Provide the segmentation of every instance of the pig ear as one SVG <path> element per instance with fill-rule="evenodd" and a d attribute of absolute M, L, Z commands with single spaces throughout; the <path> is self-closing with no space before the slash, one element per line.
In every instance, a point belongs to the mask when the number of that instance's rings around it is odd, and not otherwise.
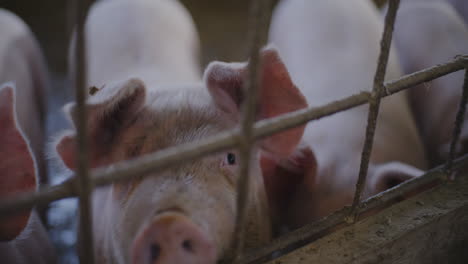
<path fill-rule="evenodd" d="M 315 178 L 317 171 L 317 163 L 316 158 L 312 150 L 308 147 L 302 147 L 298 149 L 286 159 L 279 160 L 267 153 L 263 153 L 261 156 L 260 161 L 261 168 L 270 208 L 274 219 L 281 218 L 281 212 L 285 212 L 289 205 L 289 202 L 292 196 L 299 184 L 315 184 Z"/>
<path fill-rule="evenodd" d="M 36 188 L 36 171 L 35 162 L 28 144 L 21 131 L 16 120 L 15 107 L 15 98 L 13 85 L 7 84 L 0 88 L 0 184 L 0 199 L 13 195 L 20 192 L 31 191 Z M 28 222 L 31 210 L 27 210 L 12 215 L 5 218 L 0 218 L 0 241 L 8 241 L 13 239 L 22 232 Z"/>
<path fill-rule="evenodd" d="M 261 65 L 260 76 L 261 76 L 258 99 L 257 120 L 273 117 L 307 107 L 307 101 L 296 86 L 293 83 L 285 66 L 281 60 L 275 48 L 267 48 L 261 51 Z M 241 105 L 244 101 L 243 86 L 246 82 L 247 65 L 238 63 L 229 63 L 213 62 L 208 66 L 204 77 L 207 87 L 211 94 L 216 105 L 235 121 L 239 121 Z M 289 156 L 295 148 L 303 134 L 304 126 L 273 135 L 262 142 L 263 149 L 270 152 L 283 157 Z"/>
<path fill-rule="evenodd" d="M 376 167 L 374 172 L 374 176 L 370 182 L 371 193 L 376 194 L 396 186 L 403 182 L 422 175 L 425 172 L 409 165 L 399 162 L 390 162 Z"/>
<path fill-rule="evenodd" d="M 89 160 L 91 168 L 106 165 L 106 159 L 111 147 L 118 134 L 119 128 L 135 116 L 144 104 L 146 95 L 146 89 L 142 81 L 135 79 L 130 80 L 112 85 L 107 86 L 101 89 L 88 99 L 86 106 L 88 111 L 87 130 L 86 129 L 89 145 Z M 58 140 L 56 147 L 57 152 L 67 167 L 73 170 L 76 168 L 75 163 L 76 133 L 64 135 Z M 76 105 L 73 103 L 66 106 L 65 110 L 72 120 L 75 125 L 77 112 Z"/>

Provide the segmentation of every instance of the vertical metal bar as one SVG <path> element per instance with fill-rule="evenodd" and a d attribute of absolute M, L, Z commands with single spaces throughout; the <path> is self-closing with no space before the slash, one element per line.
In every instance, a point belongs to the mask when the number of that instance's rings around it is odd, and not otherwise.
<path fill-rule="evenodd" d="M 242 107 L 243 114 L 241 124 L 241 128 L 243 136 L 239 143 L 240 161 L 240 175 L 237 193 L 237 206 L 236 225 L 232 243 L 233 247 L 234 261 L 238 261 L 244 245 L 244 233 L 245 219 L 247 214 L 249 197 L 250 181 L 249 173 L 250 169 L 251 147 L 254 143 L 253 134 L 253 125 L 255 121 L 256 107 L 258 92 L 258 88 L 261 84 L 260 71 L 261 64 L 260 51 L 261 46 L 266 42 L 269 19 L 268 10 L 270 10 L 270 0 L 256 0 L 251 3 L 250 9 L 249 36 L 250 43 L 249 52 L 250 57 L 247 80 L 243 88 L 244 90 L 245 100 Z"/>
<path fill-rule="evenodd" d="M 468 100 L 468 68 L 466 68 L 465 71 L 463 89 L 458 111 L 456 116 L 455 125 L 453 132 L 452 140 L 451 142 L 449 156 L 446 165 L 444 169 L 449 177 L 452 172 L 453 162 L 456 156 L 456 146 L 459 141 L 461 130 L 465 117 L 466 107 Z"/>
<path fill-rule="evenodd" d="M 78 0 L 77 4 L 76 45 L 75 57 L 76 61 L 75 92 L 77 109 L 77 168 L 79 192 L 79 196 L 80 232 L 79 236 L 80 240 L 80 263 L 89 264 L 94 264 L 93 242 L 92 233 L 92 214 L 90 206 L 90 198 L 92 190 L 92 186 L 89 177 L 88 150 L 88 142 L 86 133 L 87 117 L 86 106 L 85 108 L 87 78 L 86 65 L 86 41 L 84 31 L 84 26 L 88 9 L 93 0 Z"/>
<path fill-rule="evenodd" d="M 373 86 L 373 90 L 371 96 L 369 105 L 368 124 L 367 124 L 365 140 L 361 157 L 361 161 L 358 182 L 357 180 L 356 189 L 350 215 L 347 220 L 352 222 L 355 218 L 355 211 L 361 199 L 362 192 L 365 185 L 371 153 L 372 151 L 373 142 L 379 111 L 381 96 L 385 89 L 384 82 L 391 44 L 395 20 L 400 1 L 401 0 L 390 0 L 387 14 L 386 15 L 383 36 L 380 44 L 381 48 Z"/>

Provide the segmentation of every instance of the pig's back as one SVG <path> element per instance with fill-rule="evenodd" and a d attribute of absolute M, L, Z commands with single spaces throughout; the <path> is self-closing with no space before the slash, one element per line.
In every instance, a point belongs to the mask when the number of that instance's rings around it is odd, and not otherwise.
<path fill-rule="evenodd" d="M 114 1 L 102 1 L 95 4 L 90 11 L 87 23 L 88 63 L 89 85 L 103 85 L 108 82 L 128 79 L 132 77 L 137 77 L 148 83 L 192 82 L 200 80 L 200 72 L 198 66 L 198 35 L 189 14 L 178 1 L 166 0 L 116 0 Z M 171 31 L 170 35 L 165 31 Z"/>
<path fill-rule="evenodd" d="M 298 0 L 296 1 L 283 1 L 274 15 L 270 39 L 278 47 L 295 83 L 299 86 L 311 106 L 319 106 L 364 91 L 371 91 L 379 53 L 383 24 L 376 9 L 367 0 L 320 0 L 314 1 Z M 317 156 L 318 164 L 334 164 L 336 160 L 353 163 L 348 166 L 357 166 L 358 160 L 349 157 L 358 157 L 362 149 L 367 118 L 368 106 L 363 106 L 309 123 L 303 139 L 312 145 Z M 378 163 L 390 160 L 400 160 L 419 167 L 425 167 L 423 147 L 408 106 L 406 93 L 400 93 L 383 100 L 381 107 L 375 139 L 377 149 L 374 148 L 373 161 Z M 398 61 L 395 52 L 391 52 L 386 79 L 395 79 L 401 75 Z M 405 143 L 412 145 L 414 150 L 402 153 L 401 146 Z M 306 27 L 306 32 L 295 30 L 297 28 Z M 322 169 L 329 170 L 328 165 L 323 165 Z"/>
<path fill-rule="evenodd" d="M 379 40 L 383 28 L 375 9 L 365 0 L 324 0 L 312 1 L 301 0 L 297 1 L 283 1 L 274 15 L 270 39 L 278 47 L 285 62 L 295 82 L 309 100 L 309 105 L 321 105 L 337 99 L 352 95 L 358 92 L 371 89 L 374 72 L 379 51 Z M 398 69 L 393 66 L 389 73 L 394 78 L 398 77 Z M 294 29 L 305 27 L 307 32 L 302 32 Z"/>
<path fill-rule="evenodd" d="M 444 63 L 452 59 L 457 55 L 468 53 L 468 27 L 452 6 L 445 2 L 408 1 L 403 3 L 397 19 L 397 25 L 395 33 L 395 41 L 400 52 L 403 69 L 405 73 L 411 73 L 437 64 Z M 436 79 L 431 82 L 412 88 L 410 92 L 412 106 L 420 129 L 428 147 L 431 158 L 436 163 L 442 162 L 446 157 L 452 134 L 452 129 L 461 94 L 463 83 L 463 70 Z M 466 132 L 462 132 L 462 141 L 466 136 Z M 462 131 L 466 131 L 465 127 Z"/>

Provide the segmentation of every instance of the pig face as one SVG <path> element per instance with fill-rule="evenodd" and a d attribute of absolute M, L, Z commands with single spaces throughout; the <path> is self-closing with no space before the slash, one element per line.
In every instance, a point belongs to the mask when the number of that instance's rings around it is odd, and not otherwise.
<path fill-rule="evenodd" d="M 13 84 L 10 83 L 0 86 L 0 147 L 0 180 L 0 198 L 10 196 L 20 192 L 29 191 L 36 189 L 36 166 L 29 145 L 17 123 L 15 111 L 15 96 Z M 0 219 L 0 242 L 9 241 L 13 240 L 21 233 L 28 223 L 31 212 L 29 209 Z"/>
<path fill-rule="evenodd" d="M 152 173 L 152 177 L 143 179 L 137 176 L 128 182 L 116 183 L 109 188 L 104 201 L 100 201 L 106 209 L 106 224 L 95 228 L 104 234 L 95 236 L 108 238 L 110 245 L 105 254 L 120 260 L 114 262 L 151 263 L 213 263 L 228 252 L 235 223 L 238 174 L 238 158 L 236 150 L 229 150 L 163 171 Z M 137 79 L 106 86 L 88 100 L 89 118 L 87 130 L 90 141 L 90 164 L 94 167 L 102 166 L 129 159 L 173 146 L 199 140 L 236 126 L 240 117 L 240 107 L 245 97 L 242 91 L 246 75 L 247 65 L 214 62 L 205 71 L 205 87 L 181 87 L 148 92 L 144 84 Z M 250 197 L 246 233 L 246 247 L 258 246 L 271 238 L 271 223 L 259 160 L 262 155 L 276 156 L 286 159 L 292 154 L 303 133 L 303 127 L 276 134 L 259 143 L 252 156 Z M 261 84 L 259 94 L 257 119 L 268 118 L 308 106 L 305 99 L 291 81 L 285 67 L 274 49 L 266 49 L 262 51 Z M 57 150 L 65 165 L 74 170 L 74 152 L 75 136 L 73 132 L 59 139 Z M 74 120 L 75 107 L 71 104 L 66 108 Z"/>

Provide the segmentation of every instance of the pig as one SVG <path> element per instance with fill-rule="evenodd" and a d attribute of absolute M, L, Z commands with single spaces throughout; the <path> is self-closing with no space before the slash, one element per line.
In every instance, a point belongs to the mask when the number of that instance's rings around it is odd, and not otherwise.
<path fill-rule="evenodd" d="M 378 58 L 383 25 L 376 9 L 369 0 L 285 0 L 280 2 L 273 13 L 269 40 L 277 47 L 292 78 L 306 98 L 311 106 L 319 106 L 364 91 L 371 91 Z M 302 180 L 290 199 L 285 224 L 290 228 L 295 228 L 319 219 L 351 203 L 353 199 L 356 185 L 364 140 L 368 114 L 368 106 L 364 105 L 311 122 L 307 125 L 301 143 L 303 147 L 309 149 L 308 153 L 296 162 L 295 167 L 282 166 L 281 163 L 263 162 L 274 177 L 294 177 Z M 407 94 L 402 92 L 383 99 L 381 104 L 367 179 L 362 198 L 366 198 L 414 177 L 418 177 L 427 166 L 424 149 L 408 104 Z M 385 79 L 393 79 L 399 77 L 401 73 L 397 55 L 391 50 Z"/>
<path fill-rule="evenodd" d="M 9 82 L 0 86 L 0 147 L 0 197 L 4 198 L 18 192 L 35 190 L 40 182 L 45 182 L 43 154 L 43 123 L 45 108 L 42 99 L 48 82 L 45 64 L 40 48 L 32 33 L 24 22 L 14 14 L 4 9 L 0 9 L 0 73 L 0 83 Z M 55 254 L 44 227 L 35 210 L 28 210 L 9 216 L 3 216 L 0 220 L 0 257 L 3 263 L 13 264 L 28 263 L 55 263 Z"/>
<path fill-rule="evenodd" d="M 5 198 L 19 192 L 36 190 L 38 182 L 37 165 L 31 147 L 22 130 L 17 117 L 15 109 L 16 100 L 15 93 L 15 89 L 13 83 L 8 83 L 0 86 L 0 147 L 0 172 L 0 199 Z M 10 215 L 0 215 L 0 258 L 2 262 L 8 264 L 24 264 L 28 263 L 51 264 L 56 262 L 55 257 L 54 250 L 48 238 L 47 233 L 35 210 L 27 210 Z"/>
<path fill-rule="evenodd" d="M 441 1 L 428 2 L 424 1 L 409 1 L 403 3 L 398 14 L 394 42 L 399 51 L 402 68 L 405 73 L 411 73 L 429 67 L 452 60 L 455 56 L 468 53 L 468 28 L 456 11 L 448 3 Z M 455 118 L 462 92 L 464 72 L 460 71 L 411 88 L 409 92 L 411 105 L 416 117 L 416 121 L 426 146 L 431 166 L 438 165 L 447 160 L 451 141 Z M 466 153 L 468 145 L 468 125 L 465 120 L 461 134 L 461 141 L 457 147 L 458 154 Z"/>
<path fill-rule="evenodd" d="M 33 34 L 25 23 L 18 17 L 12 13 L 4 9 L 0 9 L 0 52 L 0 83 L 12 81 L 16 83 L 18 90 L 16 113 L 18 118 L 18 122 L 30 143 L 33 153 L 36 158 L 40 182 L 47 183 L 44 158 L 44 124 L 46 107 L 44 103 L 44 95 L 46 92 L 48 84 L 48 79 L 47 68 L 40 48 Z"/>
<path fill-rule="evenodd" d="M 178 1 L 170 0 L 97 1 L 90 10 L 85 26 L 87 45 L 87 66 L 89 94 L 86 104 L 88 110 L 87 133 L 90 145 L 89 162 L 91 168 L 106 166 L 181 144 L 196 141 L 238 126 L 240 118 L 240 107 L 246 96 L 242 90 L 247 74 L 248 63 L 211 62 L 201 78 L 197 64 L 198 36 L 189 14 Z M 234 148 L 166 170 L 152 173 L 150 177 L 143 178 L 136 174 L 133 179 L 96 189 L 92 197 L 94 251 L 96 263 L 213 263 L 232 253 L 230 246 L 235 225 L 238 172 L 238 155 Z M 304 129 L 300 127 L 270 137 L 254 145 L 251 161 L 251 180 L 245 236 L 245 249 L 259 246 L 271 240 L 273 228 L 268 201 L 260 164 L 263 155 L 289 157 L 296 148 Z M 260 53 L 263 61 L 260 71 L 262 84 L 259 88 L 257 120 L 276 116 L 307 107 L 307 102 L 291 80 L 287 70 L 274 48 L 266 48 Z M 64 131 L 55 144 L 56 154 L 70 171 L 76 169 L 75 158 L 76 130 Z M 76 112 L 75 103 L 65 105 L 65 111 L 74 123 Z"/>

